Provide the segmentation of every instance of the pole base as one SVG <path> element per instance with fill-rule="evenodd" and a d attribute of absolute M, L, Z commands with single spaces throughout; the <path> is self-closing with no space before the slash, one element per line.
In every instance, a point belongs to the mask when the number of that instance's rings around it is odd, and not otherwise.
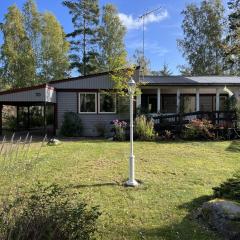
<path fill-rule="evenodd" d="M 130 187 L 136 187 L 140 184 L 135 180 L 127 180 L 129 181 L 125 182 L 125 186 Z"/>

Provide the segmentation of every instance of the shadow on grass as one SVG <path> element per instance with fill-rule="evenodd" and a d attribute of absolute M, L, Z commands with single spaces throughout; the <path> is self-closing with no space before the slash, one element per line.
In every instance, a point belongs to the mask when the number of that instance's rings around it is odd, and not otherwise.
<path fill-rule="evenodd" d="M 176 240 L 210 240 L 221 239 L 216 233 L 199 224 L 194 215 L 196 210 L 205 202 L 210 200 L 212 196 L 201 196 L 201 197 L 194 199 L 191 201 L 179 206 L 178 208 L 187 210 L 187 215 L 183 218 L 181 222 L 177 223 L 170 224 L 163 227 L 146 229 L 141 229 L 137 230 L 139 237 L 139 239 L 153 239 Z M 167 219 L 166 222 L 170 222 Z"/>
<path fill-rule="evenodd" d="M 66 188 L 72 188 L 76 189 L 83 188 L 100 187 L 113 186 L 119 186 L 120 184 L 113 182 L 108 182 L 104 183 L 100 183 L 86 184 L 75 184 L 77 185 L 71 184 L 65 187 Z"/>
<path fill-rule="evenodd" d="M 235 140 L 233 141 L 232 141 L 230 145 L 226 148 L 226 151 L 235 152 L 240 152 L 240 141 L 239 140 Z"/>

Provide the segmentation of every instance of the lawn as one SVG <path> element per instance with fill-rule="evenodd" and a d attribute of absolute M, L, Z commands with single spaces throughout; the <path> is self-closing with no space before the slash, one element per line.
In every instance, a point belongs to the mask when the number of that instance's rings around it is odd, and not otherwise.
<path fill-rule="evenodd" d="M 43 146 L 38 159 L 33 160 L 34 166 L 23 171 L 22 167 L 24 160 L 16 161 L 13 157 L 0 160 L 1 168 L 0 190 L 1 198 L 5 197 L 9 192 L 26 191 L 34 182 L 39 181 L 46 183 L 57 183 L 64 187 L 68 192 L 77 193 L 77 199 L 84 199 L 92 206 L 99 205 L 103 215 L 98 220 L 99 231 L 96 239 L 127 239 L 190 240 L 214 240 L 220 238 L 213 233 L 199 226 L 195 221 L 191 220 L 190 212 L 199 205 L 207 196 L 212 194 L 212 188 L 232 176 L 236 170 L 240 169 L 240 142 L 163 142 L 159 143 L 149 142 L 135 142 L 136 170 L 136 177 L 144 182 L 139 188 L 126 188 L 122 186 L 128 175 L 128 167 L 129 145 L 125 142 L 115 142 L 99 140 L 83 140 L 81 141 L 67 141 L 58 146 Z M 29 154 L 36 154 L 41 143 L 33 143 Z"/>

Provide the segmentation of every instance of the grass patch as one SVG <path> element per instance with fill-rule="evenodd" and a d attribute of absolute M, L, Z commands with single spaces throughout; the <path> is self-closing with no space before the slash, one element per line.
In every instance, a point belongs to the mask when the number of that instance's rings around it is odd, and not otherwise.
<path fill-rule="evenodd" d="M 0 200 L 5 198 L 11 192 L 17 193 L 21 191 L 26 192 L 37 181 L 49 184 L 53 183 L 58 184 L 69 193 L 74 193 L 74 201 L 86 200 L 90 206 L 99 205 L 102 215 L 98 221 L 99 231 L 96 239 L 134 239 L 182 240 L 186 239 L 197 240 L 213 240 L 221 238 L 197 225 L 188 215 L 194 208 L 199 206 L 206 199 L 206 195 L 212 194 L 212 188 L 218 185 L 233 175 L 236 170 L 240 168 L 240 155 L 231 142 L 163 142 L 159 143 L 149 142 L 135 142 L 136 177 L 145 183 L 138 188 L 124 188 L 122 184 L 128 175 L 129 144 L 125 142 L 113 142 L 97 140 L 93 141 L 85 141 L 65 142 L 58 146 L 44 146 L 35 165 L 26 171 L 20 171 L 11 167 L 11 172 L 6 172 L 5 167 L 0 169 Z M 41 143 L 33 143 L 29 154 L 34 154 Z M 0 164 L 5 166 L 7 163 L 0 159 Z M 235 141 L 234 146 L 238 145 Z"/>

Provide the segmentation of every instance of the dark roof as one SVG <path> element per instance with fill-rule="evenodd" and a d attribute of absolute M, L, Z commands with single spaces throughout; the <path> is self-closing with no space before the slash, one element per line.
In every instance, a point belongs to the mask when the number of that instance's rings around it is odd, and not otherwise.
<path fill-rule="evenodd" d="M 195 76 L 191 77 L 179 76 L 145 76 L 144 78 L 144 82 L 146 82 L 148 86 L 149 85 L 240 85 L 240 77 L 234 76 Z"/>
<path fill-rule="evenodd" d="M 11 89 L 0 92 L 0 95 L 8 94 L 13 93 L 19 92 L 32 90 L 37 89 L 43 88 L 54 89 L 54 87 L 50 86 L 46 83 L 38 85 L 28 87 L 18 88 Z"/>

